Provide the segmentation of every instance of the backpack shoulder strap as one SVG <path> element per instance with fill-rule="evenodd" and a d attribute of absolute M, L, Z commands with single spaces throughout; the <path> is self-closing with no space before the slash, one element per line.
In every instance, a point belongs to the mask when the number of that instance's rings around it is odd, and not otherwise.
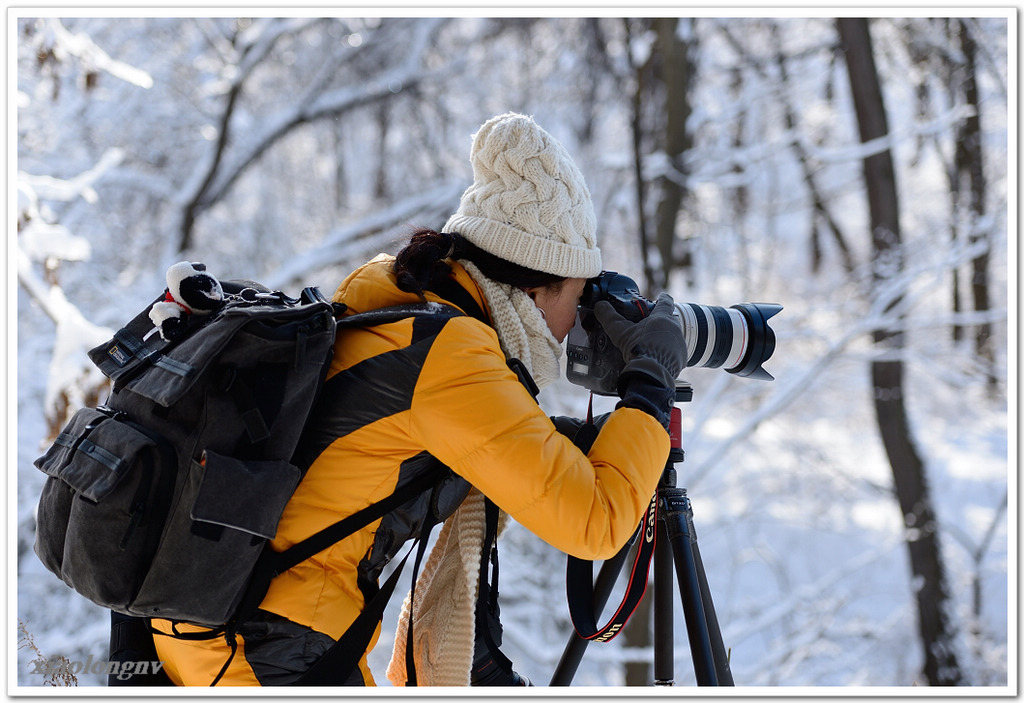
<path fill-rule="evenodd" d="M 342 304 L 334 303 L 338 328 L 363 327 L 385 324 L 412 317 L 426 317 L 431 316 L 454 317 L 465 314 L 454 306 L 439 303 L 425 302 L 423 303 L 411 303 L 391 306 L 349 315 L 339 315 L 338 311 L 344 312 L 348 309 Z"/>
<path fill-rule="evenodd" d="M 489 318 L 470 293 L 452 278 L 446 277 L 443 281 L 432 284 L 430 290 L 444 299 L 458 306 L 468 315 L 490 326 Z"/>
<path fill-rule="evenodd" d="M 269 545 L 265 546 L 253 569 L 246 591 L 235 611 L 234 622 L 243 622 L 254 614 L 265 596 L 273 578 L 335 544 L 422 493 L 426 492 L 447 475 L 448 469 L 440 464 L 436 467 L 399 488 L 392 494 L 330 525 L 281 552 L 274 552 Z M 410 303 L 342 316 L 337 319 L 337 328 L 373 326 L 392 322 L 411 317 L 442 316 L 455 317 L 464 314 L 453 306 L 434 303 Z M 334 304 L 336 316 L 348 309 L 341 304 Z"/>
<path fill-rule="evenodd" d="M 432 489 L 451 471 L 438 462 L 434 468 L 401 487 L 390 495 L 323 529 L 282 552 L 275 552 L 266 546 L 256 565 L 248 588 L 236 613 L 236 623 L 248 619 L 258 608 L 273 578 L 338 542 L 420 494 Z M 365 651 L 395 587 L 410 550 L 378 592 L 341 637 L 295 685 L 328 685 L 346 681 Z M 346 309 L 342 304 L 335 304 L 338 328 L 379 325 L 417 316 L 460 316 L 467 314 L 489 325 L 481 308 L 467 291 L 450 279 L 442 291 L 435 292 L 463 308 L 464 312 L 451 305 L 430 302 L 399 305 L 343 316 Z M 535 398 L 537 387 L 520 361 L 511 358 L 509 365 Z M 426 544 L 429 528 L 425 522 L 418 551 L 416 572 Z"/>

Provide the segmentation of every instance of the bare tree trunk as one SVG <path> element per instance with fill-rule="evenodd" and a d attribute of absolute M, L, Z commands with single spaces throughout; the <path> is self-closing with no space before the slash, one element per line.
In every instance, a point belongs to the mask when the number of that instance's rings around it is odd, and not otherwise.
<path fill-rule="evenodd" d="M 951 293 L 952 301 L 952 311 L 954 315 L 956 319 L 962 311 L 960 273 L 957 267 L 954 267 L 952 271 Z M 963 339 L 964 333 L 964 327 L 959 323 L 952 324 L 952 338 L 954 342 L 959 342 Z M 955 245 L 958 238 L 957 227 L 954 222 L 951 234 L 951 238 Z"/>
<path fill-rule="evenodd" d="M 193 240 L 193 232 L 196 218 L 202 210 L 202 200 L 212 184 L 217 173 L 217 168 L 223 157 L 229 141 L 231 120 L 242 88 L 242 82 L 238 81 L 230 87 L 224 109 L 220 116 L 217 141 L 214 151 L 211 168 L 192 198 L 186 204 L 183 211 L 179 242 L 177 248 L 178 252 L 184 252 L 191 247 Z"/>
<path fill-rule="evenodd" d="M 910 429 L 904 399 L 903 364 L 901 358 L 903 333 L 880 329 L 873 335 L 881 356 L 871 364 L 876 414 L 882 440 L 892 468 L 895 488 L 906 526 L 906 538 L 918 610 L 919 630 L 925 655 L 924 672 L 930 685 L 956 685 L 963 681 L 954 646 L 954 630 L 948 615 L 951 605 L 948 594 L 933 505 L 925 475 L 925 468 Z M 896 182 L 891 152 L 886 148 L 863 158 L 863 167 L 871 220 L 875 283 L 879 283 L 898 274 L 902 266 L 901 239 Z M 888 130 L 885 108 L 873 55 L 868 22 L 863 18 L 843 18 L 836 21 L 845 55 L 862 144 L 886 137 Z"/>
<path fill-rule="evenodd" d="M 957 133 L 956 162 L 956 172 L 961 182 L 966 182 L 969 199 L 970 224 L 968 238 L 971 246 L 985 241 L 989 235 L 984 224 L 986 188 L 983 167 L 982 136 L 980 122 L 980 104 L 976 76 L 975 60 L 977 49 L 966 20 L 956 20 L 963 61 L 961 88 L 966 104 L 973 108 L 973 113 L 965 119 Z M 972 259 L 971 289 L 975 311 L 984 312 L 990 310 L 988 283 L 989 254 L 987 250 Z M 991 324 L 986 322 L 978 325 L 975 330 L 975 348 L 977 355 L 988 363 L 988 380 L 990 387 L 997 384 Z"/>
<path fill-rule="evenodd" d="M 333 147 L 334 171 L 333 175 L 334 205 L 335 213 L 340 213 L 346 204 L 346 185 L 347 181 L 345 163 L 343 156 L 343 144 L 344 132 L 341 119 L 332 122 L 330 128 L 333 139 Z"/>
<path fill-rule="evenodd" d="M 651 266 L 646 221 L 646 201 L 647 189 L 643 177 L 643 124 L 642 117 L 644 104 L 643 97 L 647 87 L 646 75 L 650 67 L 650 61 L 643 65 L 634 65 L 630 56 L 630 65 L 635 81 L 632 103 L 632 136 L 637 204 L 638 233 L 644 270 L 646 289 L 651 291 L 654 286 L 654 272 Z M 650 604 L 643 603 L 651 599 L 644 598 L 624 628 L 622 636 L 627 645 L 636 647 L 649 646 L 651 642 Z M 651 675 L 650 664 L 634 663 L 626 663 L 624 668 L 625 682 L 628 686 L 646 686 Z M 626 37 L 630 38 L 631 30 L 630 19 L 625 19 Z"/>
<path fill-rule="evenodd" d="M 658 86 L 663 94 L 664 108 L 664 130 L 662 138 L 663 148 L 671 171 L 657 179 L 660 193 L 655 215 L 655 243 L 660 255 L 660 270 L 653 293 L 668 287 L 670 275 L 677 263 L 684 268 L 690 265 L 689 255 L 684 255 L 678 263 L 674 254 L 675 232 L 678 213 L 687 192 L 683 157 L 693 144 L 687 129 L 687 121 L 692 111 L 690 103 L 690 87 L 695 67 L 690 59 L 691 43 L 679 35 L 679 23 L 693 21 L 679 18 L 658 18 L 653 21 L 653 28 L 657 36 L 656 49 L 660 54 L 660 80 Z"/>
<path fill-rule="evenodd" d="M 652 295 L 667 288 L 672 271 L 678 266 L 687 267 L 692 263 L 687 252 L 677 260 L 674 251 L 677 217 L 686 194 L 685 173 L 682 165 L 684 156 L 693 144 L 686 123 L 692 111 L 690 103 L 690 87 L 694 71 L 690 56 L 691 44 L 680 36 L 678 28 L 680 18 L 657 18 L 652 20 L 652 29 L 657 38 L 650 63 L 636 70 L 638 82 L 634 105 L 634 141 L 638 190 L 640 230 L 648 292 Z M 656 181 L 657 202 L 655 208 L 654 241 L 660 260 L 658 269 L 651 265 L 649 258 L 641 163 L 643 102 L 643 95 L 651 95 L 653 103 L 661 105 L 661 112 L 654 117 L 651 132 L 658 133 L 657 125 L 665 125 L 657 139 L 669 162 L 666 167 L 672 171 L 662 175 Z M 644 598 L 623 631 L 623 638 L 628 646 L 638 648 L 651 648 L 653 641 L 651 598 Z M 652 661 L 629 661 L 625 665 L 625 683 L 630 686 L 646 686 L 653 682 Z M 642 80 L 643 76 L 653 76 L 647 85 Z"/>
<path fill-rule="evenodd" d="M 577 127 L 579 139 L 583 144 L 588 144 L 593 140 L 596 118 L 601 112 L 599 87 L 601 82 L 598 76 L 615 73 L 608 52 L 608 40 L 600 19 L 595 17 L 583 20 L 582 32 L 583 50 L 587 68 L 580 77 L 582 83 L 581 90 L 583 94 L 580 118 L 581 122 Z"/>
<path fill-rule="evenodd" d="M 387 175 L 387 142 L 390 124 L 389 118 L 391 106 L 385 103 L 381 103 L 377 107 L 378 138 L 377 149 L 377 160 L 378 166 L 375 180 L 374 191 L 374 198 L 382 201 L 389 198 L 389 191 Z"/>
<path fill-rule="evenodd" d="M 650 263 L 649 246 L 646 223 L 646 201 L 647 191 L 643 175 L 643 122 L 642 117 L 644 105 L 643 97 L 648 82 L 646 76 L 650 64 L 637 65 L 633 63 L 631 52 L 626 52 L 626 57 L 629 62 L 634 82 L 631 104 L 631 122 L 634 176 L 637 202 L 637 230 L 644 270 L 646 290 L 651 291 L 654 287 L 654 274 Z M 631 19 L 623 19 L 627 42 L 631 41 L 632 33 Z"/>

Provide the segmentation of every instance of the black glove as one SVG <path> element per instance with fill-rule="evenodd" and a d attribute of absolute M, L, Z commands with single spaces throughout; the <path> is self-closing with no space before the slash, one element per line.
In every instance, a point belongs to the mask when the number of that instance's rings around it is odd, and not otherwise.
<path fill-rule="evenodd" d="M 685 366 L 686 350 L 682 326 L 672 298 L 666 293 L 662 293 L 648 316 L 634 323 L 619 314 L 608 301 L 599 301 L 593 311 L 612 343 L 621 351 L 625 364 L 618 380 L 618 392 L 622 400 L 617 407 L 634 407 L 654 415 L 667 429 L 672 406 L 675 400 L 675 379 Z"/>

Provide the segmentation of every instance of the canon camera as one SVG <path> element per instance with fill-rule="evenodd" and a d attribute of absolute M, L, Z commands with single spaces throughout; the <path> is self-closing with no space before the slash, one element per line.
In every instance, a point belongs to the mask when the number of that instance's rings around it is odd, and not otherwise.
<path fill-rule="evenodd" d="M 721 368 L 738 376 L 766 380 L 774 379 L 761 365 L 770 358 L 775 348 L 775 334 L 766 321 L 783 309 L 781 305 L 769 303 L 742 303 L 727 308 L 686 303 L 675 303 L 686 346 L 686 367 Z M 628 277 L 611 271 L 607 271 L 587 281 L 578 309 L 577 319 L 567 339 L 567 376 L 570 381 L 601 395 L 616 395 L 618 377 L 624 365 L 622 353 L 612 344 L 593 312 L 594 307 L 600 300 L 608 301 L 618 313 L 635 322 L 649 314 L 655 303 L 640 295 L 636 283 Z"/>

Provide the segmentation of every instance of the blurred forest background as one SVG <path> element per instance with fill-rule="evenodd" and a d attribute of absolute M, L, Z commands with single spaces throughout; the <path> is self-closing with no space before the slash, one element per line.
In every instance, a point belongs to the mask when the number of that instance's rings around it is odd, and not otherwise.
<path fill-rule="evenodd" d="M 700 546 L 737 684 L 745 686 L 1016 686 L 1015 315 L 1016 16 L 1002 11 L 977 17 L 359 18 L 19 17 L 8 25 L 17 60 L 17 231 L 10 242 L 17 341 L 16 490 L 11 490 L 12 559 L 17 558 L 18 685 L 43 685 L 30 664 L 34 657 L 106 658 L 107 616 L 45 571 L 32 552 L 35 504 L 44 478 L 31 464 L 74 409 L 103 399 L 105 380 L 84 355 L 163 290 L 166 266 L 181 259 L 204 261 L 218 278 L 248 277 L 293 293 L 311 283 L 331 292 L 349 271 L 380 251 L 393 251 L 411 225 L 442 226 L 470 180 L 470 137 L 486 118 L 507 111 L 526 112 L 564 143 L 586 176 L 597 210 L 605 267 L 632 276 L 650 298 L 667 289 L 677 300 L 722 306 L 747 301 L 780 303 L 771 382 L 737 378 L 717 370 L 689 369 L 695 399 L 683 407 L 686 461 L 677 468 L 693 502 Z M 519 527 L 502 539 L 503 649 L 536 684 L 546 684 L 571 630 L 565 604 L 564 557 Z M 641 608 L 621 637 L 590 647 L 574 682 L 581 685 L 645 685 L 651 678 L 650 610 Z M 540 396 L 548 412 L 583 416 L 588 395 L 564 380 Z M 400 597 L 396 598 L 371 661 L 382 684 Z M 676 678 L 681 685 L 694 679 L 677 601 Z"/>

